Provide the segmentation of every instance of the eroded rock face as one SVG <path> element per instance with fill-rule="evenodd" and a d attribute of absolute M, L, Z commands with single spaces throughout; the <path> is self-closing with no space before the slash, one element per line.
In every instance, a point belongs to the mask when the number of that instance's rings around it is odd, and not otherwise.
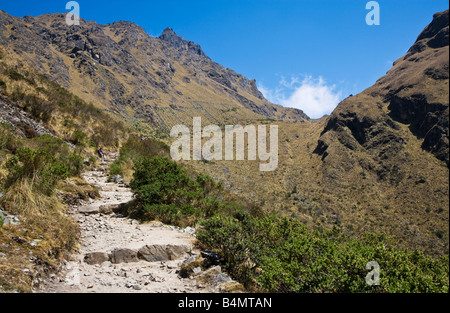
<path fill-rule="evenodd" d="M 11 126 L 16 132 L 20 136 L 30 138 L 38 137 L 44 135 L 49 135 L 54 136 L 53 130 L 49 129 L 41 123 L 38 122 L 25 112 L 10 102 L 10 100 L 2 95 L 0 95 L 0 123 L 5 123 Z"/>
<path fill-rule="evenodd" d="M 439 48 L 444 47 L 449 45 L 449 17 L 448 10 L 441 12 L 437 13 L 433 16 L 433 20 L 423 31 L 418 37 L 415 43 L 408 52 L 408 54 L 404 57 L 406 58 L 410 57 L 412 54 L 420 52 L 426 49 L 426 47 L 435 48 Z"/>
<path fill-rule="evenodd" d="M 389 104 L 390 116 L 395 120 L 401 123 L 410 125 L 409 128 L 414 135 L 425 140 L 422 145 L 423 149 L 431 152 L 440 160 L 448 162 L 449 148 L 449 135 L 448 131 L 449 111 L 448 104 L 438 103 L 430 103 L 425 95 L 421 94 L 415 94 L 409 97 L 403 97 L 395 96 L 389 97 Z"/>
<path fill-rule="evenodd" d="M 206 57 L 206 55 L 201 48 L 200 45 L 193 43 L 195 42 L 185 40 L 183 37 L 177 35 L 172 28 L 166 28 L 163 32 L 163 34 L 158 38 L 167 43 L 172 47 L 182 54 L 192 54 L 196 56 Z"/>

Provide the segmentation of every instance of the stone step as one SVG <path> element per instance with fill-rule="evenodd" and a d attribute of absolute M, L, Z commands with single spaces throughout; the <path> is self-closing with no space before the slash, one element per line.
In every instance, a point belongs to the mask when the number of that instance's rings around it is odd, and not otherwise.
<path fill-rule="evenodd" d="M 128 203 L 121 203 L 117 204 L 106 204 L 102 205 L 96 204 L 85 206 L 78 209 L 78 212 L 85 215 L 104 214 L 108 214 L 117 213 L 121 211 L 126 205 Z"/>
<path fill-rule="evenodd" d="M 192 251 L 192 247 L 188 245 L 172 245 L 144 245 L 141 249 L 137 250 L 125 248 L 117 248 L 108 253 L 104 252 L 95 252 L 89 253 L 84 256 L 84 262 L 90 265 L 101 264 L 108 261 L 114 264 L 138 262 L 142 260 L 152 263 L 152 262 L 171 261 L 185 258 Z"/>

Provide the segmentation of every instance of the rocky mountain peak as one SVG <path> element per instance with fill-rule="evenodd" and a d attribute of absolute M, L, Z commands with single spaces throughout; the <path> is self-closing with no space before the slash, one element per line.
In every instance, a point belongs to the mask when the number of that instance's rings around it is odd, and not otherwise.
<path fill-rule="evenodd" d="M 196 56 L 206 57 L 206 55 L 199 45 L 191 41 L 187 40 L 181 36 L 177 35 L 173 29 L 168 26 L 163 32 L 159 39 L 169 44 L 173 48 L 174 48 L 179 52 L 188 54 Z"/>
<path fill-rule="evenodd" d="M 441 46 L 445 46 L 445 44 L 449 45 L 448 44 L 449 19 L 449 10 L 448 10 L 434 14 L 433 20 L 424 30 L 418 37 L 417 41 L 427 38 L 432 38 L 440 34 L 441 34 L 442 39 L 447 39 L 447 41 L 442 40 L 440 47 Z"/>
<path fill-rule="evenodd" d="M 111 28 L 111 29 L 115 31 L 119 31 L 122 33 L 146 33 L 144 28 L 133 22 L 125 21 L 118 21 L 111 24 L 107 24 L 106 26 Z"/>
<path fill-rule="evenodd" d="M 429 48 L 434 49 L 444 47 L 449 45 L 449 10 L 448 10 L 434 14 L 433 20 L 422 32 L 418 37 L 414 45 L 410 49 L 405 57 L 405 59 L 419 52 L 421 52 Z"/>
<path fill-rule="evenodd" d="M 176 36 L 176 34 L 172 28 L 169 27 L 165 28 L 161 36 L 159 37 L 164 40 L 162 37 L 175 36 Z"/>
<path fill-rule="evenodd" d="M 331 146 L 343 146 L 352 151 L 359 149 L 370 151 L 364 163 L 375 155 L 383 155 L 383 159 L 372 158 L 379 164 L 383 164 L 383 168 L 375 169 L 377 165 L 371 165 L 366 167 L 375 170 L 380 178 L 384 175 L 391 175 L 390 168 L 394 162 L 399 159 L 402 152 L 405 140 L 400 125 L 407 126 L 413 136 L 421 142 L 422 149 L 431 153 L 438 159 L 449 165 L 449 128 L 448 124 L 449 112 L 448 90 L 449 74 L 449 10 L 435 14 L 431 23 L 424 29 L 406 55 L 395 62 L 393 68 L 373 86 L 360 94 L 347 99 L 340 103 L 329 119 L 316 150 L 325 159 Z"/>

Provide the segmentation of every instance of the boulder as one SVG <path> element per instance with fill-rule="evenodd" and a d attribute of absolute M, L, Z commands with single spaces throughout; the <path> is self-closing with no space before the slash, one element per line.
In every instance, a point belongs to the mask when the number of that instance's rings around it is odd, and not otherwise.
<path fill-rule="evenodd" d="M 138 262 L 139 261 L 138 256 L 138 252 L 134 250 L 124 248 L 124 249 L 119 248 L 119 249 L 112 250 L 110 259 L 113 264 L 126 263 Z"/>
<path fill-rule="evenodd" d="M 113 182 L 119 184 L 123 184 L 124 182 L 124 181 L 121 175 L 113 175 L 115 176 L 111 176 L 108 178 L 108 182 Z"/>
<path fill-rule="evenodd" d="M 138 253 L 138 257 L 149 262 L 154 262 L 163 261 L 174 260 L 178 259 L 190 251 L 190 246 L 186 245 L 146 245 L 140 249 Z"/>
<path fill-rule="evenodd" d="M 0 210 L 0 227 L 4 226 L 9 225 L 10 222 L 8 218 L 5 213 Z"/>
<path fill-rule="evenodd" d="M 87 215 L 99 214 L 100 212 L 100 210 L 98 206 L 93 205 L 89 205 L 84 207 L 83 207 L 78 210 L 79 212 L 79 213 Z"/>
<path fill-rule="evenodd" d="M 215 266 L 216 265 L 220 265 L 220 261 L 221 257 L 218 253 L 211 251 L 202 251 L 201 253 L 202 257 L 206 260 L 205 263 L 205 267 Z"/>
<path fill-rule="evenodd" d="M 101 205 L 99 208 L 99 213 L 104 214 L 111 214 L 115 212 L 119 212 L 120 210 L 121 204 L 110 204 L 106 205 Z"/>
<path fill-rule="evenodd" d="M 179 276 L 182 278 L 187 278 L 191 276 L 195 276 L 199 274 L 200 273 L 204 263 L 205 259 L 199 255 L 195 256 L 192 256 L 185 260 L 181 266 L 180 273 L 179 271 Z"/>
<path fill-rule="evenodd" d="M 180 258 L 191 251 L 191 247 L 188 245 L 167 245 L 166 248 L 166 250 L 169 256 L 169 260 L 175 260 Z"/>
<path fill-rule="evenodd" d="M 103 263 L 109 261 L 109 257 L 107 253 L 101 252 L 92 252 L 94 253 L 89 253 L 85 255 L 84 260 L 84 262 L 90 265 L 102 264 Z"/>
<path fill-rule="evenodd" d="M 168 260 L 168 254 L 166 253 L 165 246 L 157 245 L 147 245 L 143 247 L 138 251 L 138 257 L 149 262 L 165 261 Z"/>
<path fill-rule="evenodd" d="M 9 215 L 5 212 L 0 209 L 0 227 L 10 225 L 16 225 L 20 224 L 20 218 L 16 215 Z"/>
<path fill-rule="evenodd" d="M 214 285 L 218 286 L 219 285 L 232 281 L 232 278 L 225 273 L 221 273 L 214 277 L 212 281 Z"/>
<path fill-rule="evenodd" d="M 243 285 L 235 281 L 227 274 L 222 272 L 221 266 L 214 266 L 196 276 L 197 285 L 208 286 L 215 288 L 221 292 L 228 293 L 237 293 L 244 292 L 245 289 Z"/>
<path fill-rule="evenodd" d="M 222 271 L 220 266 L 214 266 L 205 271 L 198 275 L 197 280 L 198 283 L 209 285 L 216 285 L 214 282 L 215 278 L 219 275 L 222 274 Z"/>

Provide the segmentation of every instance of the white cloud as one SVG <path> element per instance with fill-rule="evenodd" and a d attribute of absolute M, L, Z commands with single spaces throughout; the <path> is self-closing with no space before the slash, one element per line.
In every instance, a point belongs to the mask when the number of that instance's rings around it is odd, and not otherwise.
<path fill-rule="evenodd" d="M 283 76 L 275 90 L 267 88 L 261 84 L 259 84 L 258 88 L 268 100 L 274 103 L 280 104 L 286 107 L 290 107 L 300 109 L 306 113 L 310 118 L 319 118 L 333 111 L 342 99 L 342 92 L 336 90 L 336 85 L 327 85 L 325 80 L 321 77 L 316 79 L 310 76 L 306 76 L 303 80 L 298 77 L 292 77 L 288 82 Z"/>

